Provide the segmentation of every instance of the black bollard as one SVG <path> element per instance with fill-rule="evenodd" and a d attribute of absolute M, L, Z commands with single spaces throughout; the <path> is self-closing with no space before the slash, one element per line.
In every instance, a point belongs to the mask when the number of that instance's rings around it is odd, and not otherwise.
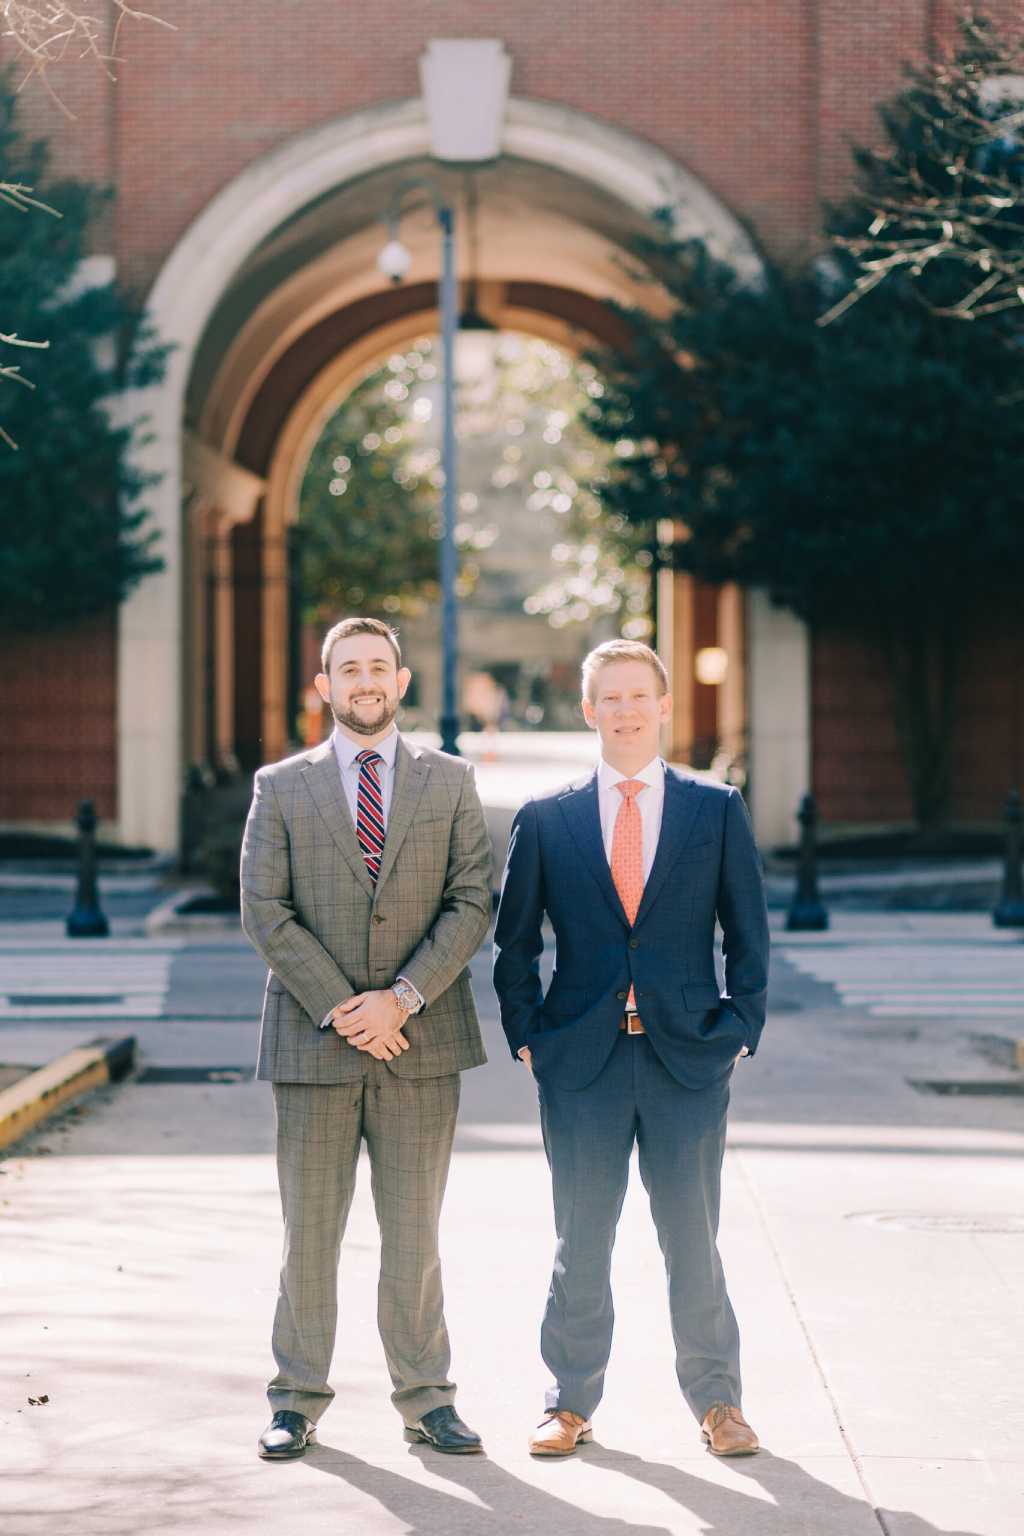
<path fill-rule="evenodd" d="M 821 931 L 829 928 L 829 917 L 817 890 L 816 845 L 817 810 L 813 795 L 809 793 L 803 796 L 797 817 L 801 827 L 797 889 L 789 909 L 785 926 L 787 931 Z"/>
<path fill-rule="evenodd" d="M 96 871 L 96 846 L 95 839 L 97 818 L 92 801 L 87 800 L 80 803 L 76 820 L 79 831 L 79 857 L 78 882 L 74 907 L 66 920 L 67 937 L 82 938 L 109 936 L 109 924 L 98 903 Z"/>
<path fill-rule="evenodd" d="M 1005 864 L 1001 895 L 992 915 L 994 925 L 998 927 L 1024 927 L 1024 887 L 1022 883 L 1021 857 L 1022 853 L 1022 814 L 1020 793 L 1013 788 L 1008 795 L 1005 810 L 1006 825 Z"/>

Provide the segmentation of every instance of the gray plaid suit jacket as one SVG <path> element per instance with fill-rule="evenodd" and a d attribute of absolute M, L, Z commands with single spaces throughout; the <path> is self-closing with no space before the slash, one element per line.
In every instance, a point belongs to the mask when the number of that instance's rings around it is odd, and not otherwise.
<path fill-rule="evenodd" d="M 390 986 L 400 972 L 419 990 L 427 1005 L 405 1027 L 411 1048 L 386 1065 L 398 1077 L 436 1078 L 484 1063 L 485 1058 L 467 967 L 487 932 L 491 908 L 491 846 L 471 767 L 460 759 L 400 742 L 380 876 L 374 888 L 357 842 L 330 739 L 314 749 L 258 770 L 243 842 L 241 869 L 243 930 L 270 968 L 261 1023 L 257 1077 L 278 1082 L 332 1084 L 360 1078 L 366 1057 L 320 1022 L 332 1008 L 358 992 Z"/>

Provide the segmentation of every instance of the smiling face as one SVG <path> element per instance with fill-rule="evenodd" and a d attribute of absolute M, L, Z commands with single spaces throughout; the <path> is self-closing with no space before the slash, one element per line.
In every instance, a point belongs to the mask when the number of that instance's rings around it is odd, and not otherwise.
<path fill-rule="evenodd" d="M 319 673 L 315 679 L 315 685 L 322 698 L 330 705 L 337 727 L 350 737 L 370 746 L 388 734 L 411 679 L 411 673 L 407 667 L 398 668 L 393 648 L 386 637 L 362 633 L 335 640 L 331 652 L 328 673 Z"/>
<path fill-rule="evenodd" d="M 654 667 L 645 661 L 624 659 L 607 662 L 592 673 L 588 681 L 589 697 L 583 697 L 582 708 L 587 724 L 599 734 L 603 758 L 613 767 L 629 772 L 642 768 L 659 754 L 661 725 L 670 717 L 671 699 Z"/>

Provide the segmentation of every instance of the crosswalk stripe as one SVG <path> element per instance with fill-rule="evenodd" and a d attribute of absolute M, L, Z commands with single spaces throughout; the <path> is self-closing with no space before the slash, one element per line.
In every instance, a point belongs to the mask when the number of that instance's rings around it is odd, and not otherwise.
<path fill-rule="evenodd" d="M 39 949 L 18 953 L 0 951 L 0 1020 L 33 1021 L 60 1019 L 159 1017 L 164 1010 L 170 980 L 171 964 L 178 947 L 139 952 L 107 947 L 98 949 L 52 948 L 48 953 Z"/>
<path fill-rule="evenodd" d="M 880 950 L 874 945 L 854 944 L 818 952 L 803 946 L 779 945 L 785 960 L 803 974 L 834 988 L 843 1006 L 861 1008 L 878 1017 L 908 1017 L 920 1015 L 1024 1020 L 1024 956 L 1019 949 L 979 949 L 963 945 L 905 945 L 898 949 Z"/>

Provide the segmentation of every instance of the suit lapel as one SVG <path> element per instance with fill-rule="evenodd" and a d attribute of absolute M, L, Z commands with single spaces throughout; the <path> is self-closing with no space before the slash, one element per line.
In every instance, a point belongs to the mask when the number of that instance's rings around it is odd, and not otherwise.
<path fill-rule="evenodd" d="M 303 772 L 308 789 L 333 840 L 360 883 L 368 893 L 373 894 L 374 886 L 357 841 L 355 830 L 345 797 L 337 760 L 332 743 L 329 739 L 310 755 Z"/>
<path fill-rule="evenodd" d="M 410 749 L 400 737 L 395 762 L 395 779 L 388 818 L 385 842 L 377 884 L 379 889 L 393 867 L 397 856 L 412 824 L 429 776 L 429 768 L 417 749 Z"/>
<path fill-rule="evenodd" d="M 693 792 L 694 781 L 684 778 L 666 766 L 662 821 L 656 855 L 637 915 L 637 925 L 641 922 L 656 899 L 675 860 L 691 836 L 700 806 L 700 797 Z"/>
<path fill-rule="evenodd" d="M 591 872 L 614 913 L 625 926 L 629 927 L 628 919 L 611 876 L 609 864 L 605 854 L 601 828 L 596 771 L 588 781 L 573 787 L 560 798 L 559 804 L 573 838 Z"/>

